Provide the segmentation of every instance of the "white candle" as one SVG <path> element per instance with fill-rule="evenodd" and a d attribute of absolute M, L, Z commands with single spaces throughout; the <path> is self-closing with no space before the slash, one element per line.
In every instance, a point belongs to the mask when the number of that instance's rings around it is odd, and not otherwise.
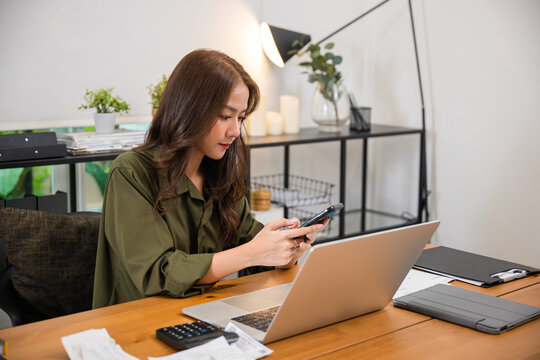
<path fill-rule="evenodd" d="M 268 134 L 271 135 L 282 135 L 283 119 L 280 113 L 276 112 L 267 112 L 266 115 L 266 129 Z"/>
<path fill-rule="evenodd" d="M 286 95 L 282 95 L 280 98 L 280 111 L 283 118 L 283 133 L 288 134 L 295 134 L 299 133 L 299 101 L 296 96 Z"/>
<path fill-rule="evenodd" d="M 249 136 L 266 136 L 266 122 L 265 118 L 266 110 L 266 96 L 261 96 L 259 104 L 257 109 L 249 116 L 248 121 L 247 129 Z"/>

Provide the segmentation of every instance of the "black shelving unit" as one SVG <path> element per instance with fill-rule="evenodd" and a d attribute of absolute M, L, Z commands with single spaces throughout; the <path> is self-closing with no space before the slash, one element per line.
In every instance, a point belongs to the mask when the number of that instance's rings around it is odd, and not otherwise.
<path fill-rule="evenodd" d="M 35 159 L 5 162 L 0 162 L 0 169 L 42 166 L 55 165 L 69 165 L 70 211 L 76 211 L 77 207 L 77 200 L 76 171 L 75 167 L 77 163 L 111 160 L 115 159 L 121 152 L 115 152 L 113 153 L 105 153 L 82 155 L 68 155 L 63 157 L 53 158 Z"/>
<path fill-rule="evenodd" d="M 283 170 L 285 182 L 283 186 L 287 187 L 287 179 L 290 172 L 290 146 L 326 142 L 339 142 L 340 149 L 339 170 L 339 200 L 346 205 L 346 176 L 347 140 L 363 139 L 361 190 L 361 205 L 360 209 L 340 213 L 339 228 L 336 232 L 333 228 L 327 237 L 316 242 L 323 242 L 363 234 L 400 227 L 421 222 L 427 218 L 427 211 L 425 195 L 427 193 L 425 177 L 425 158 L 423 153 L 425 134 L 423 129 L 410 128 L 385 125 L 371 124 L 371 130 L 366 132 L 351 131 L 344 126 L 339 134 L 322 133 L 316 128 L 302 128 L 299 134 L 248 138 L 250 150 L 259 148 L 278 147 L 284 147 Z M 371 138 L 407 135 L 415 134 L 419 136 L 420 153 L 418 207 L 416 218 L 405 218 L 399 215 L 386 213 L 372 209 L 366 208 L 368 160 L 368 143 Z M 288 208 L 284 206 L 284 216 L 288 218 Z M 367 223 L 376 224 L 368 228 Z M 247 184 L 251 184 L 248 174 Z"/>
<path fill-rule="evenodd" d="M 424 139 L 425 137 L 424 130 L 420 129 L 383 125 L 372 124 L 370 132 L 356 132 L 344 127 L 339 134 L 322 133 L 316 128 L 302 128 L 299 134 L 261 137 L 248 137 L 247 141 L 249 146 L 248 168 L 252 149 L 275 147 L 284 147 L 284 165 L 283 170 L 285 182 L 284 186 L 287 187 L 287 179 L 290 172 L 290 146 L 328 142 L 338 142 L 340 147 L 339 172 L 339 200 L 346 205 L 346 172 L 347 140 L 363 139 L 361 194 L 361 209 L 341 212 L 338 230 L 333 229 L 325 239 L 321 239 L 320 242 L 404 226 L 421 222 L 427 218 L 427 211 L 425 195 L 427 193 L 425 175 Z M 368 155 L 368 143 L 371 138 L 406 135 L 418 134 L 420 142 L 420 168 L 418 202 L 418 210 L 415 218 L 405 219 L 399 215 L 384 213 L 366 207 Z M 73 156 L 71 155 L 59 158 L 37 159 L 8 162 L 0 162 L 0 169 L 53 165 L 69 165 L 70 191 L 70 211 L 77 209 L 76 182 L 76 164 L 96 161 L 113 160 L 121 153 L 117 152 Z M 288 217 L 288 210 L 285 206 L 285 216 Z M 368 228 L 367 223 L 376 224 Z M 249 171 L 247 183 L 250 184 Z"/>

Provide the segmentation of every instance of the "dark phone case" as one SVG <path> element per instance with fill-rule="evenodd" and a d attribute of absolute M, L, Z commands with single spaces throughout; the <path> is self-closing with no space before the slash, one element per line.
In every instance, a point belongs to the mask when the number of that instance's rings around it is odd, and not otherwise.
<path fill-rule="evenodd" d="M 334 205 L 327 208 L 300 226 L 303 227 L 309 226 L 324 220 L 332 216 L 340 211 L 343 207 L 344 206 L 341 203 Z"/>

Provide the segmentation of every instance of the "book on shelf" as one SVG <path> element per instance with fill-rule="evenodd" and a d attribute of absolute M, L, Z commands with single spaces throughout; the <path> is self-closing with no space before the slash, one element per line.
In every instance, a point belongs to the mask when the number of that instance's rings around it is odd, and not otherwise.
<path fill-rule="evenodd" d="M 67 152 L 72 155 L 101 153 L 106 152 L 120 152 L 129 150 L 144 143 L 146 131 L 137 131 L 121 129 L 107 134 L 91 132 L 81 132 L 63 133 L 57 135 L 58 142 L 66 144 Z"/>

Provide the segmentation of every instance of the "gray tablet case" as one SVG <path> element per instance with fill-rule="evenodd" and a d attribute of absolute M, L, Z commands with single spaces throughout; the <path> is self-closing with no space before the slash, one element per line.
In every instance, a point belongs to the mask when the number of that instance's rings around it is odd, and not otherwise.
<path fill-rule="evenodd" d="M 394 299 L 394 306 L 420 313 L 429 316 L 461 325 L 490 334 L 499 334 L 540 317 L 540 308 L 455 287 L 451 285 L 440 284 Z"/>

